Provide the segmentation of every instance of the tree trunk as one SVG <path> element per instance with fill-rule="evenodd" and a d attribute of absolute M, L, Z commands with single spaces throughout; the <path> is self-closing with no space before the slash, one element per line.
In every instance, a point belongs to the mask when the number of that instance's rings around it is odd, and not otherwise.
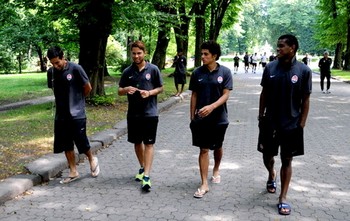
<path fill-rule="evenodd" d="M 336 46 L 334 59 L 333 63 L 333 67 L 331 68 L 336 69 L 342 69 L 342 55 L 343 45 L 342 43 L 338 43 Z"/>
<path fill-rule="evenodd" d="M 201 3 L 194 3 L 194 7 L 193 5 L 194 11 L 195 16 L 196 14 L 195 23 L 196 36 L 195 45 L 195 67 L 197 67 L 201 66 L 201 51 L 200 47 L 203 42 L 204 42 L 205 38 L 205 11 L 209 3 L 209 1 L 207 0 L 205 0 Z"/>
<path fill-rule="evenodd" d="M 188 37 L 190 20 L 191 20 L 190 16 L 186 15 L 185 3 L 186 2 L 182 1 L 180 6 L 178 10 L 178 20 L 179 18 L 178 24 L 176 24 L 173 28 L 174 30 L 177 47 L 177 51 L 183 51 L 183 53 L 187 58 L 188 48 Z"/>
<path fill-rule="evenodd" d="M 78 24 L 79 30 L 79 42 L 80 46 L 79 63 L 84 69 L 90 80 L 92 86 L 92 90 L 90 94 L 90 98 L 97 95 L 101 96 L 105 95 L 104 85 L 105 55 L 108 36 L 110 35 L 112 27 L 112 7 L 115 0 L 107 0 L 103 1 L 93 0 L 86 2 L 87 6 L 78 15 L 80 23 Z"/>
<path fill-rule="evenodd" d="M 344 65 L 343 70 L 350 70 L 350 17 L 347 22 L 347 47 L 345 55 L 345 61 Z M 350 12 L 350 5 L 346 6 L 348 7 L 348 12 Z"/>
<path fill-rule="evenodd" d="M 158 38 L 155 51 L 153 55 L 152 62 L 152 64 L 156 65 L 160 69 L 164 69 L 165 65 L 166 56 L 166 52 L 170 39 L 169 37 L 170 29 L 167 25 L 163 24 L 161 24 L 159 25 L 160 29 L 158 32 Z"/>
<path fill-rule="evenodd" d="M 221 27 L 222 27 L 222 21 L 224 17 L 226 11 L 228 7 L 231 2 L 231 0 L 219 0 L 217 4 L 218 5 L 216 5 L 212 3 L 211 6 L 211 16 L 209 34 L 209 40 L 213 40 L 216 41 L 219 35 Z"/>
<path fill-rule="evenodd" d="M 170 21 L 167 21 L 163 19 L 161 14 L 158 19 L 158 35 L 156 47 L 154 53 L 153 52 L 152 64 L 156 65 L 160 69 L 164 69 L 165 65 L 166 57 L 166 52 L 170 39 L 169 34 L 170 36 Z M 154 3 L 154 7 L 158 12 L 163 13 L 164 13 L 165 16 L 169 14 L 175 15 L 176 13 L 171 5 Z"/>

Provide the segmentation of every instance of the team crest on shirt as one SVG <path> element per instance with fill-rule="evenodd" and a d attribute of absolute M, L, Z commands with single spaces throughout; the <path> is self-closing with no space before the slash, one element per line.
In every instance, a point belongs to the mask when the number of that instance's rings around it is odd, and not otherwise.
<path fill-rule="evenodd" d="M 146 80 L 150 80 L 151 76 L 150 73 L 147 73 L 145 76 Z"/>
<path fill-rule="evenodd" d="M 67 74 L 66 79 L 67 77 L 68 82 L 69 81 L 72 79 L 72 75 L 71 74 Z"/>
<path fill-rule="evenodd" d="M 292 84 L 293 83 L 297 83 L 298 81 L 298 76 L 297 75 L 293 75 L 291 79 Z"/>
<path fill-rule="evenodd" d="M 223 81 L 222 75 L 221 77 L 220 75 L 217 79 L 218 83 L 222 83 Z"/>

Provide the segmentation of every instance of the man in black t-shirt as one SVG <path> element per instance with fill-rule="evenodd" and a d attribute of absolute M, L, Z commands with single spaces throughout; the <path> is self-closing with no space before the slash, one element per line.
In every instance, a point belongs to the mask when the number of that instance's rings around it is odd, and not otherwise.
<path fill-rule="evenodd" d="M 324 93 L 329 94 L 330 92 L 329 90 L 331 85 L 331 81 L 330 80 L 331 76 L 331 72 L 330 68 L 332 63 L 332 59 L 328 57 L 328 52 L 324 52 L 324 57 L 320 59 L 318 66 L 319 66 L 320 70 L 320 81 L 321 91 Z M 324 89 L 324 81 L 325 77 L 327 80 L 326 92 Z"/>
<path fill-rule="evenodd" d="M 79 152 L 87 155 L 90 164 L 91 174 L 93 177 L 97 177 L 100 171 L 97 157 L 93 156 L 86 133 L 85 97 L 89 94 L 92 89 L 87 76 L 85 72 L 81 66 L 72 62 L 67 61 L 64 57 L 62 49 L 56 46 L 49 49 L 47 53 L 47 56 L 53 66 L 47 72 L 48 87 L 53 89 L 56 105 L 56 109 L 54 131 L 54 153 L 59 153 L 64 152 L 67 159 L 70 171 L 69 176 L 60 182 L 64 184 L 69 183 L 79 178 L 79 174 L 77 170 L 75 158 L 74 145 L 75 144 Z"/>

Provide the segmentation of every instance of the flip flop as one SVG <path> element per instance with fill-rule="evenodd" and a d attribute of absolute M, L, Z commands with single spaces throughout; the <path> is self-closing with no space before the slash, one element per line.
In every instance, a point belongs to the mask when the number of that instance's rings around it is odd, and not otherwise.
<path fill-rule="evenodd" d="M 76 180 L 81 176 L 78 175 L 74 177 L 68 177 L 60 181 L 61 184 L 67 184 Z"/>
<path fill-rule="evenodd" d="M 278 204 L 277 205 L 279 214 L 282 215 L 290 215 L 291 211 L 291 206 L 289 204 L 285 203 L 280 203 Z"/>
<path fill-rule="evenodd" d="M 211 178 L 211 182 L 215 184 L 219 184 L 221 181 L 221 176 L 219 175 L 215 177 L 216 176 L 213 176 Z"/>
<path fill-rule="evenodd" d="M 99 175 L 100 171 L 98 160 L 98 158 L 96 157 L 94 157 L 94 161 L 96 162 L 96 165 L 94 169 L 91 169 L 91 176 L 93 177 L 97 177 Z"/>
<path fill-rule="evenodd" d="M 196 192 L 194 193 L 194 197 L 197 198 L 201 198 L 208 192 L 210 191 L 208 190 L 202 190 L 198 188 Z"/>

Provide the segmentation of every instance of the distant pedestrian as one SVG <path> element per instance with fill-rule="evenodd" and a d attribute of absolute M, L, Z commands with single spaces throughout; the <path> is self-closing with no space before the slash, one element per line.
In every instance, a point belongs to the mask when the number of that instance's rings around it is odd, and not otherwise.
<path fill-rule="evenodd" d="M 261 57 L 261 63 L 263 70 L 266 66 L 268 57 L 267 59 L 267 56 L 265 51 L 264 53 Z"/>
<path fill-rule="evenodd" d="M 277 60 L 269 63 L 264 70 L 261 83 L 262 89 L 260 96 L 259 113 L 258 119 L 259 121 L 259 134 L 258 149 L 263 155 L 263 161 L 268 173 L 268 179 L 266 184 L 266 188 L 269 193 L 276 193 L 277 183 L 276 184 L 277 173 L 274 168 L 275 162 L 274 156 L 277 156 L 280 146 L 281 167 L 280 171 L 281 189 L 278 202 L 278 212 L 282 215 L 289 215 L 291 212 L 291 207 L 287 202 L 287 194 L 292 174 L 292 163 L 293 157 L 304 154 L 304 146 L 303 129 L 305 125 L 309 110 L 309 105 L 312 83 L 312 73 L 309 67 L 296 60 L 296 54 L 299 44 L 295 36 L 291 35 L 283 35 L 279 37 L 277 44 Z"/>
<path fill-rule="evenodd" d="M 251 60 L 252 64 L 252 73 L 256 73 L 256 71 L 258 63 L 259 58 L 256 52 L 254 55 L 253 54 L 251 58 L 252 62 Z"/>
<path fill-rule="evenodd" d="M 248 73 L 249 68 L 250 58 L 248 52 L 246 52 L 243 59 L 245 66 L 245 73 Z"/>
<path fill-rule="evenodd" d="M 192 91 L 190 107 L 190 115 L 191 121 L 190 126 L 192 134 L 192 144 L 200 148 L 199 159 L 199 164 L 201 180 L 201 185 L 194 194 L 194 198 L 202 198 L 209 190 L 208 180 L 209 154 L 209 150 L 214 150 L 214 160 L 213 175 L 211 178 L 211 183 L 221 183 L 221 178 L 219 168 L 223 154 L 223 150 L 222 146 L 226 130 L 229 123 L 227 113 L 227 108 L 226 103 L 233 86 L 232 81 L 232 75 L 230 69 L 217 63 L 221 53 L 220 45 L 213 41 L 206 41 L 201 46 L 201 57 L 203 65 L 194 70 L 190 82 L 189 89 Z"/>
<path fill-rule="evenodd" d="M 329 56 L 329 54 L 328 52 L 324 52 L 324 57 L 319 60 L 319 64 L 318 65 L 320 69 L 320 84 L 322 93 L 330 94 L 329 93 L 331 92 L 329 91 L 331 84 L 331 80 L 330 82 L 331 74 L 331 68 L 332 60 Z M 324 89 L 324 81 L 325 77 L 327 79 L 326 92 Z"/>
<path fill-rule="evenodd" d="M 234 63 L 234 73 L 235 75 L 238 71 L 240 58 L 236 52 L 236 54 L 234 58 L 233 57 Z"/>
<path fill-rule="evenodd" d="M 137 41 L 131 44 L 131 52 L 133 63 L 123 71 L 119 84 L 118 95 L 127 95 L 128 101 L 127 121 L 128 135 L 128 141 L 134 144 L 135 152 L 140 165 L 139 171 L 135 177 L 135 181 L 141 181 L 141 188 L 146 191 L 149 191 L 151 187 L 151 182 L 150 175 L 154 152 L 154 144 L 156 140 L 156 136 L 158 123 L 157 95 L 163 91 L 163 82 L 160 71 L 157 66 L 145 61 L 146 49 L 144 43 L 140 41 Z"/>
<path fill-rule="evenodd" d="M 310 58 L 308 57 L 308 53 L 306 53 L 304 59 L 303 57 L 302 61 L 305 65 L 309 65 L 310 63 Z"/>
<path fill-rule="evenodd" d="M 174 75 L 174 80 L 176 91 L 176 92 L 175 96 L 179 96 L 183 93 L 184 87 L 184 86 L 186 83 L 186 71 L 187 61 L 185 56 L 184 56 L 182 51 L 178 51 L 178 52 L 174 59 L 175 70 Z M 180 90 L 179 88 L 179 84 L 181 85 Z"/>
<path fill-rule="evenodd" d="M 48 87 L 53 89 L 55 98 L 56 108 L 54 127 L 54 154 L 64 152 L 67 159 L 70 171 L 68 177 L 62 180 L 61 183 L 66 184 L 71 182 L 79 178 L 75 159 L 74 144 L 76 145 L 79 153 L 84 153 L 88 158 L 90 165 L 91 173 L 92 177 L 98 177 L 100 170 L 97 157 L 92 154 L 89 141 L 86 134 L 86 124 L 85 101 L 85 97 L 89 94 L 92 89 L 87 75 L 81 66 L 65 59 L 63 50 L 60 47 L 56 46 L 47 50 L 47 56 L 52 66 L 47 72 Z"/>

